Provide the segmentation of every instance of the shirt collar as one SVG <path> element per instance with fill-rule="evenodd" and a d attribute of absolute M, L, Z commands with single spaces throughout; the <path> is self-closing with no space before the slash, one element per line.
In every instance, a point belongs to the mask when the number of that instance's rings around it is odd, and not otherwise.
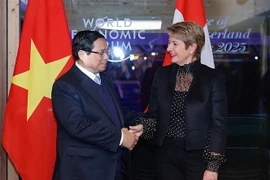
<path fill-rule="evenodd" d="M 95 74 L 89 71 L 84 68 L 79 64 L 78 64 L 76 60 L 75 64 L 79 69 L 80 70 L 86 75 L 92 79 L 93 81 L 95 77 L 95 76 L 99 76 L 100 78 L 100 74 L 99 73 Z"/>

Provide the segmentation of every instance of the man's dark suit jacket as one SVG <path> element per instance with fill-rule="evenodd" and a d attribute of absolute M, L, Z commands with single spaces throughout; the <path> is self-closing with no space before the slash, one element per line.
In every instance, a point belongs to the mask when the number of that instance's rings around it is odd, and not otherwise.
<path fill-rule="evenodd" d="M 217 69 L 213 69 L 201 64 L 199 60 L 191 67 L 191 71 L 193 74 L 193 81 L 188 92 L 186 99 L 186 146 L 187 150 L 196 150 L 205 148 L 209 132 L 211 129 L 211 136 L 209 142 L 210 152 L 224 153 L 225 149 L 226 139 L 227 117 L 227 102 L 224 78 L 223 73 Z M 155 75 L 152 87 L 148 113 L 149 116 L 156 117 L 157 123 L 157 129 L 155 139 L 157 145 L 161 146 L 163 142 L 167 128 L 170 116 L 170 109 L 172 104 L 175 88 L 177 68 L 178 65 L 172 63 L 172 65 L 159 68 Z"/>
<path fill-rule="evenodd" d="M 95 88 L 92 80 L 82 72 L 78 68 L 75 64 L 71 69 L 54 83 L 52 91 L 52 101 L 54 113 L 57 120 L 57 153 L 53 180 L 114 180 L 116 170 L 117 156 L 117 150 L 119 146 L 121 135 L 121 128 L 117 128 L 105 103 Z M 119 115 L 122 128 L 124 125 L 124 121 L 133 124 L 138 117 L 138 113 L 121 108 L 111 77 L 107 74 L 103 72 L 100 75 L 102 82 L 102 84 L 106 86 L 114 101 Z"/>

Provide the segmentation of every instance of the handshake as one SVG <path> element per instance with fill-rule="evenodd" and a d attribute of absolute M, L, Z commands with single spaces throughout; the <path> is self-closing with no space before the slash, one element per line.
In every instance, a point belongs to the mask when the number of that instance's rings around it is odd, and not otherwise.
<path fill-rule="evenodd" d="M 143 132 L 143 125 L 141 124 L 139 124 L 135 126 L 129 126 L 130 129 L 129 130 L 126 128 L 122 128 L 121 130 L 123 134 L 123 140 L 121 146 L 126 148 L 130 150 L 132 150 L 134 148 Z"/>

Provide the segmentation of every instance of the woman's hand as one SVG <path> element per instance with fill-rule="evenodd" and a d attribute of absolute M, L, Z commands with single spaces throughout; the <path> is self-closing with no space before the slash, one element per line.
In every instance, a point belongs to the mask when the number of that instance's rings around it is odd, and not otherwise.
<path fill-rule="evenodd" d="M 218 176 L 218 173 L 216 172 L 214 172 L 207 170 L 204 172 L 203 179 L 204 180 L 217 180 Z"/>
<path fill-rule="evenodd" d="M 135 133 L 134 134 L 138 137 L 140 137 L 142 135 L 143 131 L 143 125 L 141 124 L 139 124 L 135 126 L 129 126 L 129 132 Z"/>

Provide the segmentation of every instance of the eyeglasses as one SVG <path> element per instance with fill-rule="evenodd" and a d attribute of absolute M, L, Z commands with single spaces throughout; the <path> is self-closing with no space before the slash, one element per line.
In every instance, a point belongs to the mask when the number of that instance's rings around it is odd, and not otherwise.
<path fill-rule="evenodd" d="M 92 53 L 99 54 L 102 58 L 106 53 L 109 57 L 110 53 L 110 49 L 105 49 L 103 50 L 99 51 L 101 52 L 94 51 L 90 51 L 90 53 Z"/>

